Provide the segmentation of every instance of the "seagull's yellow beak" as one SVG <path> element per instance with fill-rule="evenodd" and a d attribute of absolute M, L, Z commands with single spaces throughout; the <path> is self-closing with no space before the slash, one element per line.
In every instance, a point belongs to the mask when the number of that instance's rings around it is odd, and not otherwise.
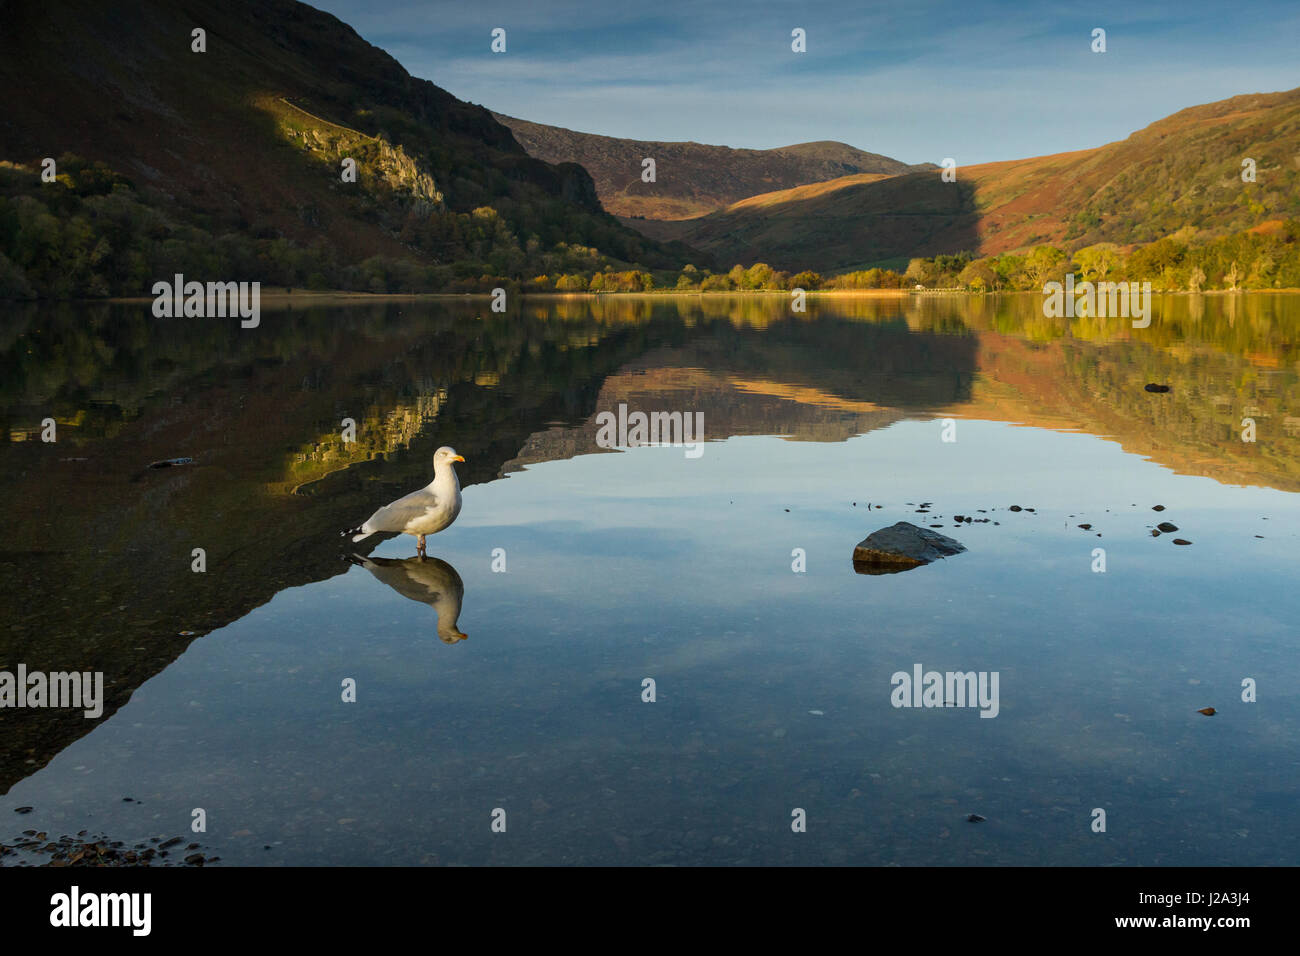
<path fill-rule="evenodd" d="M 451 460 L 464 463 L 465 459 L 462 455 L 457 455 Z"/>

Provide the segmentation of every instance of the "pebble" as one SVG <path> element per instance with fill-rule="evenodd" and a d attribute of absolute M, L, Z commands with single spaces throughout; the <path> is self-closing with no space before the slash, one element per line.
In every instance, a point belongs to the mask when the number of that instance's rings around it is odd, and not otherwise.
<path fill-rule="evenodd" d="M 24 833 L 25 839 L 10 845 L 0 844 L 0 855 L 12 853 L 15 849 L 33 854 L 46 854 L 50 859 L 41 865 L 52 867 L 91 866 L 102 867 L 147 866 L 157 857 L 167 857 L 166 851 L 158 852 L 153 847 L 137 853 L 142 844 L 137 844 L 135 849 L 126 849 L 123 841 L 110 841 L 104 837 L 84 838 L 86 831 L 80 831 L 77 837 L 64 836 L 58 840 L 42 843 L 47 840 L 48 833 L 29 830 Z M 167 846 L 182 842 L 179 836 L 162 845 Z M 199 844 L 193 844 L 192 848 L 198 848 Z M 205 862 L 215 862 L 215 858 Z"/>

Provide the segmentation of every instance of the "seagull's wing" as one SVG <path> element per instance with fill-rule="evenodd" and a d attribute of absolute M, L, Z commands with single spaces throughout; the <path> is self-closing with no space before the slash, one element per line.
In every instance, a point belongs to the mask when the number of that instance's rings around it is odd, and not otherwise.
<path fill-rule="evenodd" d="M 436 509 L 439 505 L 439 497 L 430 488 L 422 488 L 379 509 L 365 522 L 362 529 L 369 533 L 380 532 L 402 532 L 411 521 L 422 516 L 431 509 Z"/>

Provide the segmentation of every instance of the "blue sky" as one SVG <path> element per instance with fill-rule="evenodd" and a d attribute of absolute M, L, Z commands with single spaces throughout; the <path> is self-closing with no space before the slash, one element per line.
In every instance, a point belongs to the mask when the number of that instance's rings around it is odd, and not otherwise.
<path fill-rule="evenodd" d="M 1300 4 L 1294 0 L 1230 3 L 1004 2 L 1000 0 L 794 3 L 550 0 L 317 0 L 314 5 L 335 14 L 418 76 L 431 80 L 459 97 L 509 115 L 593 133 L 650 140 L 685 140 L 759 149 L 828 138 L 915 163 L 953 157 L 962 165 L 1091 147 L 1115 140 L 1182 108 L 1243 93 L 1283 91 L 1300 86 Z M 490 33 L 495 26 L 507 30 L 507 53 L 490 52 Z M 1107 30 L 1107 53 L 1097 55 L 1089 48 L 1093 27 Z M 795 55 L 789 46 L 795 26 L 807 33 L 807 53 Z"/>

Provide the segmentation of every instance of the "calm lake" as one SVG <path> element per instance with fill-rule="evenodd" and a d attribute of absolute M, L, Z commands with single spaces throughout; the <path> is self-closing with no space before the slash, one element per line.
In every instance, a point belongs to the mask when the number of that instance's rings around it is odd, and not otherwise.
<path fill-rule="evenodd" d="M 102 671 L 104 715 L 87 720 L 78 708 L 0 709 L 0 843 L 32 830 L 138 843 L 181 836 L 224 865 L 441 864 L 1300 865 L 1300 587 L 1300 296 L 1157 296 L 1149 329 L 1118 319 L 1044 319 L 1039 296 L 812 298 L 801 315 L 781 296 L 526 299 L 495 315 L 486 300 L 412 300 L 267 308 L 255 330 L 223 319 L 154 319 L 146 305 L 9 306 L 0 332 L 2 671 Z M 463 513 L 418 562 L 410 536 L 350 544 L 337 533 L 432 479 L 432 453 L 443 444 L 462 454 Z M 936 528 L 968 551 L 902 574 L 857 574 L 853 546 L 899 520 Z M 703 414 L 702 447 L 601 448 L 597 415 L 627 409 Z M 894 707 L 892 674 L 925 670 L 997 674 L 998 707 Z M 1 861 L 46 859 L 27 849 Z"/>

